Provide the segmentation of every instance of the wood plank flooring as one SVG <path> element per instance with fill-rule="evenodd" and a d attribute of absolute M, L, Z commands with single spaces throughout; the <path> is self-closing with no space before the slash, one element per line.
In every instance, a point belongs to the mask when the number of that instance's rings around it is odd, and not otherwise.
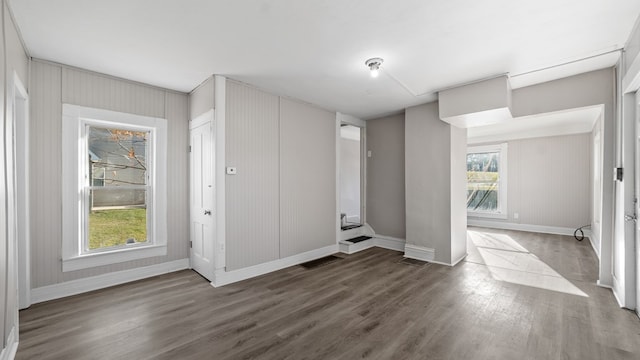
<path fill-rule="evenodd" d="M 369 249 L 313 269 L 296 266 L 253 279 L 215 289 L 193 271 L 183 271 L 37 305 L 20 312 L 20 345 L 16 359 L 400 359 L 640 359 L 640 322 L 634 313 L 618 308 L 610 290 L 596 287 L 597 261 L 588 241 L 577 242 L 572 237 L 470 228 L 470 254 L 467 260 L 454 267 L 403 261 L 402 253 L 378 248 Z M 584 296 L 563 292 L 565 288 L 578 289 Z M 548 286 L 561 286 L 549 291 Z"/>

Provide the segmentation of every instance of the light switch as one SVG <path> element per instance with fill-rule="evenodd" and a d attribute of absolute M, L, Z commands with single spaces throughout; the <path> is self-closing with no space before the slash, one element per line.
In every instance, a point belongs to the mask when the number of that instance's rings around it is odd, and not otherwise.
<path fill-rule="evenodd" d="M 226 167 L 226 174 L 231 175 L 235 175 L 237 174 L 237 170 L 236 167 Z"/>
<path fill-rule="evenodd" d="M 367 152 L 367 157 L 370 158 L 372 157 L 372 152 L 373 151 L 369 150 Z"/>

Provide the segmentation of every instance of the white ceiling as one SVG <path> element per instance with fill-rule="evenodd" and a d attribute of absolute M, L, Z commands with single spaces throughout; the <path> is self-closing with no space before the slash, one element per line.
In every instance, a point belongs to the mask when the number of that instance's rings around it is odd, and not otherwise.
<path fill-rule="evenodd" d="M 618 54 L 574 62 L 623 47 L 640 12 L 640 0 L 538 0 L 534 1 L 490 0 L 477 1 L 463 0 L 432 1 L 420 0 L 375 1 L 351 0 L 246 0 L 240 1 L 200 0 L 11 0 L 10 5 L 31 56 L 185 92 L 189 92 L 211 74 L 221 74 L 284 95 L 295 97 L 322 107 L 367 119 L 436 99 L 436 90 L 499 74 L 509 73 L 518 87 L 614 65 Z M 369 77 L 364 61 L 372 56 L 385 58 L 381 76 L 375 80 Z M 529 72 L 566 63 L 570 64 L 549 70 Z"/>
<path fill-rule="evenodd" d="M 475 144 L 523 139 L 552 136 L 569 135 L 591 132 L 602 113 L 603 109 L 603 105 L 597 105 L 573 109 L 513 118 L 508 121 L 485 126 L 471 127 L 467 129 L 468 144 Z"/>

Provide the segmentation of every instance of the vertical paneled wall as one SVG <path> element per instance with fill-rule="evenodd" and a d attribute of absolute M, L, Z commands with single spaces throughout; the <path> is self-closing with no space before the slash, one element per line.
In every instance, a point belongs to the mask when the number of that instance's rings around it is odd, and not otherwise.
<path fill-rule="evenodd" d="M 32 64 L 31 93 L 31 165 L 31 239 L 32 287 L 36 288 L 61 282 L 180 259 L 188 257 L 188 155 L 187 151 L 188 137 L 188 104 L 187 95 L 168 91 L 144 85 L 45 62 L 34 60 Z M 168 247 L 166 256 L 150 258 L 64 273 L 61 266 L 61 223 L 61 132 L 62 102 L 148 116 L 167 118 L 169 127 L 167 184 L 168 188 Z"/>
<path fill-rule="evenodd" d="M 265 262 L 279 258 L 279 110 L 279 97 L 239 83 L 227 81 L 226 114 L 226 166 L 237 167 L 237 174 L 226 177 L 226 263 L 228 271 Z"/>
<path fill-rule="evenodd" d="M 335 244 L 335 196 L 336 190 L 335 173 L 336 169 L 335 164 L 335 114 L 304 104 L 289 99 L 281 98 L 280 139 L 280 256 L 285 257 Z"/>
<path fill-rule="evenodd" d="M 226 166 L 237 167 L 237 175 L 226 175 L 226 270 L 234 270 L 294 255 L 335 244 L 335 211 L 336 205 L 335 114 L 297 101 L 282 98 L 234 81 L 227 81 L 226 94 Z"/>
<path fill-rule="evenodd" d="M 31 236 L 31 262 L 32 284 L 33 288 L 61 282 L 61 242 L 62 224 L 61 207 L 62 202 L 61 191 L 62 187 L 60 170 L 62 165 L 61 152 L 61 116 L 62 112 L 61 91 L 61 77 L 62 71 L 60 67 L 33 61 L 31 72 L 30 107 L 30 167 L 29 171 L 31 176 L 30 186 Z"/>
<path fill-rule="evenodd" d="M 591 223 L 591 166 L 590 162 L 591 144 L 591 133 L 516 140 L 508 141 L 507 189 L 508 220 L 494 219 L 490 220 L 533 225 L 575 228 Z M 513 215 L 518 213 L 518 219 Z"/>

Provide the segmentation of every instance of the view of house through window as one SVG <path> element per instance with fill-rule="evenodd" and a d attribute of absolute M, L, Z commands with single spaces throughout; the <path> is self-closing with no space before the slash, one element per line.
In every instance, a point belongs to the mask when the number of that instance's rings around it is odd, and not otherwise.
<path fill-rule="evenodd" d="M 85 251 L 90 251 L 142 243 L 147 243 L 147 236 L 148 160 L 148 140 L 151 132 L 125 129 L 96 127 L 92 125 L 87 125 L 88 174 L 85 194 L 88 198 L 88 219 L 85 240 Z"/>
<path fill-rule="evenodd" d="M 469 147 L 467 154 L 467 210 L 475 215 L 492 214 L 504 214 L 506 205 L 506 144 L 501 145 L 481 147 Z"/>

